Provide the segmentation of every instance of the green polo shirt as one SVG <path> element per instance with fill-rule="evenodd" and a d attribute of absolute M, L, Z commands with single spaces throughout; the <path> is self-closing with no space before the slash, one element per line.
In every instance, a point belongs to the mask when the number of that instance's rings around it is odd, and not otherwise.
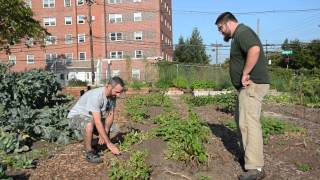
<path fill-rule="evenodd" d="M 267 68 L 267 61 L 265 57 L 262 45 L 256 33 L 252 29 L 247 26 L 243 24 L 239 24 L 236 29 L 233 35 L 231 44 L 230 59 L 230 68 L 229 68 L 231 80 L 236 89 L 240 89 L 242 86 L 241 80 L 243 71 L 246 61 L 248 50 L 252 47 L 256 45 L 260 47 L 260 54 L 257 62 L 250 73 L 250 78 L 254 83 L 261 84 L 269 84 L 270 82 L 268 73 Z"/>

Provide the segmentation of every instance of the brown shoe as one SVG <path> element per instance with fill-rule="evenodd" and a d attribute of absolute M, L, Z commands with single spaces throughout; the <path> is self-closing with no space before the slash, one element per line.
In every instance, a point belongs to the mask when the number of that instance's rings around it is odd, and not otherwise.
<path fill-rule="evenodd" d="M 265 176 L 265 172 L 262 168 L 262 171 L 259 171 L 255 169 L 251 169 L 249 170 L 243 174 L 239 176 L 239 179 L 242 180 L 260 180 L 264 178 Z"/>

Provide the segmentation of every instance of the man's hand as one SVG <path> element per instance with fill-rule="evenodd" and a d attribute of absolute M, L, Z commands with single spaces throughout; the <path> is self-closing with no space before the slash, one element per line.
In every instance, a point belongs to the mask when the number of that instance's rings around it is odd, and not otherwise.
<path fill-rule="evenodd" d="M 102 137 L 99 135 L 99 139 L 98 144 L 101 145 L 106 144 Z"/>
<path fill-rule="evenodd" d="M 245 88 L 251 83 L 250 76 L 249 74 L 243 74 L 242 77 L 241 81 L 244 88 Z"/>
<path fill-rule="evenodd" d="M 115 144 L 109 143 L 107 145 L 108 148 L 113 154 L 118 155 L 120 154 L 120 150 L 116 147 L 118 146 L 113 145 Z"/>

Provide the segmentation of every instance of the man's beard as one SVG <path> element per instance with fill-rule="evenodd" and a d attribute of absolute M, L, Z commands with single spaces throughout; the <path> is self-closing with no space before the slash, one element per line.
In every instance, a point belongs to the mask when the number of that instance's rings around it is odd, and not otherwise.
<path fill-rule="evenodd" d="M 231 40 L 231 35 L 227 34 L 223 36 L 225 37 L 223 38 L 225 42 L 229 42 L 230 38 Z"/>

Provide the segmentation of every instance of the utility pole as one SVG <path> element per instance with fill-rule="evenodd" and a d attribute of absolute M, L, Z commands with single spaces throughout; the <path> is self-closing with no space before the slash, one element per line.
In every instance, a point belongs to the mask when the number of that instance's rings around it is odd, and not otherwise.
<path fill-rule="evenodd" d="M 91 8 L 94 2 L 94 0 L 86 0 L 86 2 L 89 8 L 88 16 L 87 20 L 88 18 L 89 29 L 90 45 L 91 64 L 91 68 L 92 76 L 91 74 L 92 81 L 92 85 L 96 84 L 95 83 L 95 77 L 94 62 L 93 47 L 93 43 L 92 26 L 92 21 Z"/>
<path fill-rule="evenodd" d="M 215 56 L 216 63 L 214 64 L 218 64 L 219 51 L 219 47 L 221 47 L 224 45 L 220 44 L 219 43 L 218 45 L 217 40 L 215 44 L 211 44 L 212 47 L 213 45 L 214 49 L 211 51 L 215 52 L 216 58 Z"/>

